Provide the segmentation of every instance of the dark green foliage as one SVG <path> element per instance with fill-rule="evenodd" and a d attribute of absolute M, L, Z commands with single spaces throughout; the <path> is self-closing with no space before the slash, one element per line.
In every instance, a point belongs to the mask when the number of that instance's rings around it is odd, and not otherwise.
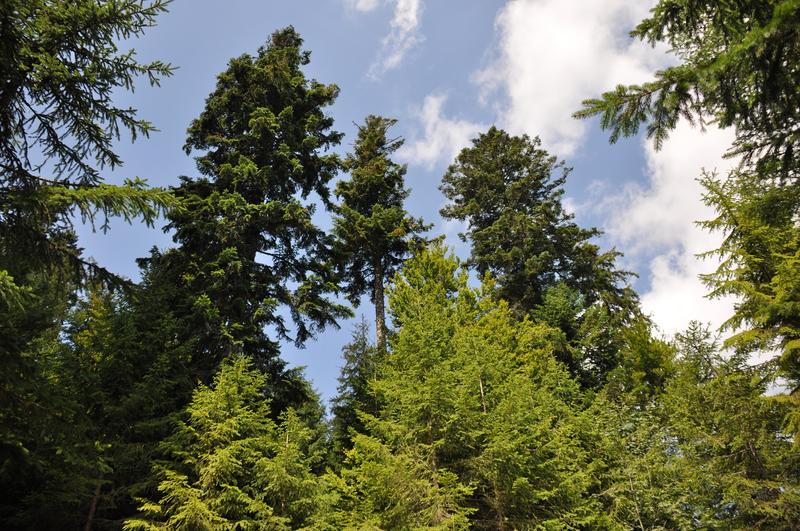
<path fill-rule="evenodd" d="M 629 315 L 621 312 L 610 312 L 608 308 L 601 304 L 587 305 L 586 300 L 578 291 L 569 288 L 565 283 L 561 282 L 545 290 L 542 304 L 534 308 L 531 314 L 534 319 L 545 323 L 560 331 L 563 337 L 555 344 L 556 357 L 566 364 L 571 372 L 586 388 L 597 388 L 604 383 L 608 375 L 620 362 L 621 351 L 624 347 L 627 327 L 631 324 Z"/>
<path fill-rule="evenodd" d="M 91 434 L 91 424 L 72 387 L 64 385 L 62 365 L 69 350 L 59 343 L 59 321 L 66 316 L 69 298 L 69 292 L 40 277 L 26 278 L 29 289 L 15 312 L 0 312 L 0 355 L 2 359 L 2 377 L 0 387 L 0 487 L 4 493 L 0 505 L 0 525 L 5 529 L 48 529 L 64 525 L 77 527 L 85 521 L 97 478 L 104 468 L 101 456 L 103 448 L 96 446 Z"/>
<path fill-rule="evenodd" d="M 132 90 L 136 77 L 145 76 L 155 85 L 173 69 L 163 62 L 139 63 L 132 52 L 121 52 L 114 39 L 139 37 L 165 9 L 167 1 L 128 0 L 121 2 L 100 2 L 85 0 L 67 3 L 44 0 L 10 0 L 0 5 L 0 76 L 3 80 L 0 95 L 0 257 L 17 257 L 14 263 L 0 263 L 0 301 L 17 299 L 27 270 L 45 270 L 52 275 L 94 276 L 111 284 L 120 281 L 98 265 L 83 260 L 71 234 L 72 216 L 77 213 L 93 221 L 99 213 L 106 229 L 109 216 L 140 217 L 150 225 L 164 208 L 174 204 L 166 192 L 145 189 L 144 180 L 134 179 L 121 186 L 102 185 L 101 169 L 122 165 L 122 161 L 112 148 L 123 132 L 134 138 L 151 133 L 154 125 L 137 117 L 135 109 L 115 106 L 110 97 L 118 89 Z"/>
<path fill-rule="evenodd" d="M 800 6 L 796 0 L 739 1 L 679 0 L 661 0 L 631 35 L 651 44 L 665 43 L 676 52 L 682 63 L 657 73 L 654 81 L 638 86 L 620 86 L 596 99 L 584 101 L 584 109 L 575 116 L 584 117 L 600 114 L 602 127 L 612 130 L 611 140 L 635 134 L 642 123 L 646 123 L 648 134 L 659 147 L 681 118 L 699 122 L 712 121 L 723 127 L 735 126 L 738 136 L 730 153 L 743 155 L 745 160 L 767 174 L 777 171 L 797 179 L 800 141 L 797 128 L 800 121 L 800 97 L 796 89 L 800 81 Z"/>
<path fill-rule="evenodd" d="M 403 145 L 403 139 L 388 139 L 387 133 L 396 120 L 369 115 L 359 130 L 353 153 L 346 158 L 344 166 L 351 174 L 351 179 L 338 181 L 335 195 L 343 201 L 336 208 L 333 232 L 337 239 L 337 248 L 344 265 L 344 291 L 349 301 L 356 307 L 363 293 L 369 293 L 376 309 L 376 342 L 379 350 L 386 350 L 386 330 L 384 310 L 384 282 L 392 277 L 414 246 L 421 244 L 418 234 L 429 229 L 420 219 L 410 217 L 402 206 L 410 191 L 404 187 L 405 166 L 394 162 L 388 157 Z"/>
<path fill-rule="evenodd" d="M 207 99 L 205 109 L 189 128 L 185 150 L 202 152 L 197 158 L 198 169 L 208 177 L 196 179 L 185 177 L 174 192 L 185 208 L 171 215 L 169 224 L 180 247 L 157 258 L 153 266 L 165 270 L 185 291 L 184 299 L 174 302 L 188 321 L 192 336 L 199 333 L 205 379 L 227 355 L 240 350 L 253 358 L 262 368 L 280 372 L 280 367 L 269 369 L 277 352 L 277 341 L 267 336 L 266 326 L 273 330 L 278 338 L 289 339 L 290 331 L 279 308 L 286 308 L 296 326 L 293 339 L 300 346 L 315 332 L 349 314 L 347 309 L 325 297 L 338 288 L 332 282 L 328 237 L 311 222 L 314 206 L 300 202 L 313 192 L 327 202 L 327 184 L 339 168 L 337 155 L 322 153 L 340 142 L 341 134 L 331 130 L 332 120 L 324 114 L 324 108 L 334 102 L 339 88 L 306 79 L 301 68 L 309 62 L 309 53 L 301 50 L 302 40 L 292 27 L 275 32 L 256 57 L 245 55 L 231 60 L 227 70 L 218 76 L 217 87 Z"/>
<path fill-rule="evenodd" d="M 0 370 L 0 422 L 2 426 L 0 490 L 5 493 L 1 517 L 3 528 L 48 529 L 93 525 L 93 501 L 104 474 L 108 472 L 107 447 L 94 422 L 95 409 L 86 408 L 85 394 L 94 393 L 94 363 L 72 358 L 73 350 L 63 343 L 61 333 L 75 289 L 88 286 L 93 279 L 114 287 L 126 282 L 82 257 L 71 226 L 76 215 L 94 226 L 107 230 L 109 217 L 139 218 L 149 225 L 176 201 L 165 191 L 147 189 L 142 179 L 129 179 L 121 187 L 102 183 L 101 171 L 123 164 L 112 145 L 124 135 L 147 136 L 154 126 L 138 117 L 135 109 L 117 107 L 111 99 L 115 91 L 132 89 L 136 78 L 146 76 L 152 84 L 171 74 L 171 67 L 159 61 L 144 64 L 137 61 L 133 52 L 120 52 L 117 40 L 139 37 L 165 9 L 164 1 L 68 2 L 10 0 L 0 5 L 0 160 Z M 94 405 L 103 400 L 96 394 L 89 402 Z"/>
<path fill-rule="evenodd" d="M 442 191 L 450 201 L 441 211 L 443 217 L 467 222 L 468 229 L 461 237 L 472 244 L 470 263 L 481 275 L 490 273 L 497 283 L 497 296 L 507 302 L 518 315 L 533 314 L 564 331 L 568 345 L 559 356 L 588 386 L 602 381 L 606 372 L 615 366 L 613 331 L 638 311 L 635 293 L 623 285 L 629 274 L 615 268 L 615 260 L 620 254 L 614 251 L 603 253 L 590 240 L 601 233 L 596 229 L 583 229 L 576 225 L 561 204 L 562 188 L 570 170 L 541 148 L 539 138 L 512 136 L 493 127 L 473 141 L 473 145 L 462 151 L 443 177 Z M 591 350 L 577 344 L 579 329 L 596 327 L 595 333 L 610 336 L 601 341 L 608 344 L 606 349 L 599 339 Z"/>
<path fill-rule="evenodd" d="M 470 264 L 482 275 L 489 271 L 497 281 L 499 296 L 510 303 L 514 309 L 524 313 L 543 303 L 544 291 L 560 282 L 579 292 L 589 304 L 601 300 L 615 309 L 629 305 L 631 294 L 619 285 L 628 275 L 614 268 L 617 252 L 600 253 L 598 247 L 588 241 L 601 233 L 596 229 L 583 229 L 577 226 L 561 204 L 562 187 L 570 170 L 541 148 L 539 138 L 514 137 L 494 127 L 473 141 L 473 146 L 463 150 L 443 178 L 442 191 L 451 202 L 442 209 L 443 217 L 468 222 L 468 230 L 461 237 L 472 244 Z"/>
<path fill-rule="evenodd" d="M 331 401 L 331 411 L 334 416 L 332 427 L 333 455 L 334 459 L 340 459 L 352 446 L 352 439 L 355 433 L 366 433 L 360 414 L 376 415 L 378 411 L 378 403 L 369 391 L 369 383 L 377 377 L 378 365 L 380 361 L 379 352 L 369 339 L 369 326 L 363 318 L 354 328 L 351 342 L 343 348 L 342 357 L 344 362 L 339 377 L 338 395 Z"/>

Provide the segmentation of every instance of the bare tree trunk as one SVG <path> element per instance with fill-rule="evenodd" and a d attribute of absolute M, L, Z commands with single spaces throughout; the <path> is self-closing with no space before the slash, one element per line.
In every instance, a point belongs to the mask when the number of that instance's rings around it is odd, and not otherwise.
<path fill-rule="evenodd" d="M 479 376 L 479 384 L 483 413 L 485 414 L 487 413 L 487 409 L 485 399 L 484 389 L 482 381 L 482 377 Z"/>
<path fill-rule="evenodd" d="M 98 481 L 94 493 L 90 506 L 89 511 L 84 529 L 84 531 L 91 531 L 93 525 L 93 521 L 95 514 L 101 491 L 101 484 L 99 480 Z"/>
<path fill-rule="evenodd" d="M 387 347 L 384 298 L 383 269 L 380 257 L 374 262 L 374 275 L 373 296 L 375 308 L 376 344 L 380 352 L 385 352 Z"/>

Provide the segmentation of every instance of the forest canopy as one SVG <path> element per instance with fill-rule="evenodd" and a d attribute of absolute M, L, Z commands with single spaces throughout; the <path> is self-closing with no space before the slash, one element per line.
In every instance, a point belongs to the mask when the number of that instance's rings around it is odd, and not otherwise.
<path fill-rule="evenodd" d="M 800 3 L 794 0 L 744 1 L 660 0 L 630 35 L 651 45 L 669 45 L 680 60 L 642 85 L 623 85 L 584 102 L 576 117 L 598 116 L 613 141 L 643 129 L 658 149 L 682 119 L 734 128 L 733 171 L 698 175 L 715 218 L 698 222 L 723 235 L 717 270 L 703 277 L 711 297 L 733 295 L 739 300 L 721 331 L 694 320 L 670 338 L 646 315 L 617 249 L 603 249 L 600 228 L 579 225 L 563 194 L 572 169 L 538 137 L 487 127 L 456 154 L 441 178 L 441 217 L 461 225 L 462 257 L 413 208 L 395 118 L 365 112 L 347 143 L 331 115 L 341 88 L 310 76 L 312 56 L 294 26 L 277 29 L 258 48 L 230 59 L 186 131 L 184 150 L 196 162 L 196 172 L 159 189 L 138 178 L 111 185 L 105 175 L 123 164 L 116 141 L 123 138 L 145 142 L 155 126 L 116 100 L 140 80 L 156 86 L 176 68 L 162 61 L 141 62 L 119 42 L 143 38 L 170 3 L 162 0 L 6 0 L 0 7 L 0 375 L 0 526 L 4 529 L 270 529 L 800 529 L 800 125 Z M 139 279 L 134 283 L 85 256 L 77 234 L 81 220 L 102 229 L 117 220 L 165 227 L 173 243 L 138 259 Z M 282 357 L 282 344 L 312 344 L 325 330 L 341 326 L 367 300 L 375 318 L 360 320 L 342 351 L 338 390 L 328 409 L 309 379 Z"/>

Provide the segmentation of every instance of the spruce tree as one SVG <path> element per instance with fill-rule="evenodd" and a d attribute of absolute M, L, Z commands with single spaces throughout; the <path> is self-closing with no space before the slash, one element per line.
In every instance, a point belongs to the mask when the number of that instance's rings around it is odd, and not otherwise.
<path fill-rule="evenodd" d="M 568 325 L 563 330 L 569 348 L 562 349 L 560 357 L 586 385 L 597 385 L 616 364 L 614 334 L 638 313 L 636 294 L 624 283 L 630 274 L 616 268 L 617 251 L 602 252 L 591 240 L 601 234 L 599 230 L 580 228 L 562 206 L 563 186 L 570 170 L 540 147 L 540 139 L 512 135 L 493 127 L 473 140 L 472 146 L 463 149 L 443 177 L 441 189 L 449 201 L 441 210 L 442 217 L 466 222 L 467 230 L 459 236 L 472 245 L 469 263 L 481 276 L 490 273 L 496 281 L 498 297 L 508 302 L 517 315 L 534 315 L 554 326 Z M 578 330 L 593 328 L 595 334 L 604 335 L 605 347 L 589 348 L 580 344 Z M 567 323 L 562 317 L 552 320 L 567 306 L 575 306 Z"/>
<path fill-rule="evenodd" d="M 74 290 L 89 287 L 95 281 L 114 287 L 131 284 L 82 256 L 73 227 L 77 216 L 96 229 L 106 230 L 112 216 L 152 223 L 175 202 L 167 191 L 148 189 L 144 180 L 133 178 L 118 186 L 103 183 L 103 172 L 123 165 L 114 145 L 120 138 L 147 136 L 155 127 L 138 116 L 136 109 L 121 107 L 113 102 L 118 91 L 132 90 L 137 78 L 144 77 L 153 85 L 171 74 L 173 67 L 160 61 L 140 62 L 133 51 L 120 51 L 120 40 L 139 38 L 156 20 L 169 2 L 158 0 L 52 2 L 48 0 L 11 0 L 0 5 L 0 103 L 0 293 L 0 411 L 2 467 L 0 490 L 11 494 L 4 499 L 0 517 L 4 529 L 93 526 L 97 490 L 107 469 L 104 443 L 98 439 L 91 410 L 84 409 L 83 390 L 72 384 L 70 349 L 61 342 L 61 324 L 68 318 Z M 92 382 L 92 374 L 83 374 L 83 383 Z"/>
<path fill-rule="evenodd" d="M 55 278 L 76 277 L 82 281 L 92 277 L 117 285 L 122 281 L 98 265 L 82 258 L 72 228 L 75 215 L 107 229 L 109 216 L 122 216 L 128 221 L 138 217 L 151 225 L 162 211 L 173 203 L 165 191 L 147 189 L 143 180 L 134 178 L 121 185 L 103 184 L 102 170 L 123 165 L 112 144 L 125 133 L 133 139 L 153 132 L 154 125 L 138 117 L 135 109 L 116 106 L 111 98 L 116 90 L 131 90 L 137 77 L 147 77 L 152 85 L 172 73 L 172 67 L 160 61 L 140 63 L 133 52 L 120 52 L 117 39 L 140 37 L 165 10 L 167 2 L 161 0 L 116 2 L 81 0 L 67 4 L 45 0 L 11 0 L 0 6 L 2 85 L 0 89 L 0 241 L 0 305 L 11 307 L 27 292 L 25 275 L 32 271 L 43 271 Z"/>
<path fill-rule="evenodd" d="M 278 340 L 292 340 L 299 346 L 318 331 L 351 313 L 326 295 L 336 291 L 328 236 L 311 221 L 315 206 L 309 197 L 313 192 L 325 204 L 328 200 L 327 184 L 340 167 L 337 155 L 326 151 L 337 145 L 343 135 L 331 129 L 333 121 L 324 110 L 335 101 L 339 88 L 307 79 L 303 71 L 310 57 L 296 31 L 290 27 L 275 32 L 255 56 L 244 55 L 231 60 L 208 99 L 201 115 L 191 123 L 185 147 L 187 152 L 197 151 L 197 168 L 206 177 L 186 178 L 173 190 L 185 208 L 170 215 L 168 226 L 180 247 L 152 257 L 147 265 L 182 288 L 170 304 L 184 325 L 181 341 L 194 341 L 198 347 L 193 364 L 199 378 L 206 380 L 222 359 L 238 351 L 248 354 L 279 383 L 285 365 L 277 358 Z M 286 320 L 287 313 L 296 327 L 292 330 Z"/>
<path fill-rule="evenodd" d="M 629 275 L 613 267 L 619 253 L 613 251 L 602 253 L 590 240 L 601 233 L 596 229 L 581 229 L 572 220 L 573 216 L 565 211 L 561 202 L 563 187 L 570 169 L 540 147 L 539 138 L 517 137 L 493 127 L 473 140 L 472 146 L 463 149 L 443 176 L 441 190 L 450 202 L 440 211 L 444 218 L 467 222 L 467 230 L 460 237 L 471 244 L 470 263 L 480 275 L 490 272 L 496 280 L 500 296 L 516 310 L 526 313 L 542 303 L 545 291 L 560 282 L 579 292 L 590 304 L 599 300 L 613 308 L 629 309 L 631 294 L 620 285 Z"/>
<path fill-rule="evenodd" d="M 545 526 L 590 526 L 600 521 L 600 506 L 591 495 L 591 458 L 577 436 L 580 389 L 552 354 L 558 332 L 546 325 L 517 320 L 506 304 L 495 300 L 491 283 L 480 289 L 468 287 L 468 276 L 440 245 L 411 257 L 389 287 L 390 312 L 399 332 L 393 337 L 391 353 L 378 364 L 377 377 L 368 386 L 380 403 L 377 415 L 363 415 L 367 434 L 357 436 L 340 475 L 340 512 L 355 511 L 359 518 L 385 523 L 366 509 L 379 506 L 383 515 L 408 514 L 402 505 L 421 495 L 420 507 L 441 507 L 439 514 L 454 526 L 466 517 L 472 529 L 518 529 Z M 401 477 L 398 487 L 387 491 L 385 476 Z M 417 471 L 411 483 L 407 466 Z M 367 498 L 359 504 L 353 500 L 359 496 Z M 428 526 L 444 524 L 434 519 Z"/>
<path fill-rule="evenodd" d="M 158 502 L 142 500 L 142 516 L 126 521 L 124 529 L 296 529 L 304 526 L 315 513 L 320 484 L 310 472 L 313 457 L 306 454 L 311 432 L 292 410 L 286 410 L 279 425 L 270 419 L 269 402 L 264 399 L 263 391 L 268 379 L 246 357 L 234 356 L 223 363 L 211 387 L 200 386 L 187 409 L 187 418 L 163 445 L 174 461 L 159 467 L 161 496 Z"/>
<path fill-rule="evenodd" d="M 386 135 L 397 120 L 370 115 L 359 129 L 353 152 L 344 160 L 344 166 L 351 174 L 351 179 L 338 181 L 335 193 L 343 202 L 335 208 L 334 233 L 337 239 L 337 247 L 344 265 L 344 291 L 349 301 L 356 307 L 363 293 L 369 293 L 375 309 L 376 345 L 380 351 L 386 350 L 386 330 L 384 300 L 384 283 L 392 276 L 408 255 L 414 243 L 420 240 L 418 235 L 428 229 L 421 219 L 412 218 L 402 206 L 410 191 L 404 187 L 405 165 L 400 165 L 388 158 L 405 142 L 400 138 L 391 139 Z"/>
<path fill-rule="evenodd" d="M 342 356 L 344 361 L 339 378 L 338 394 L 331 402 L 331 412 L 333 416 L 332 427 L 333 459 L 338 464 L 343 457 L 344 452 L 352 447 L 352 439 L 355 433 L 365 433 L 365 426 L 360 416 L 364 414 L 375 415 L 378 410 L 377 402 L 369 390 L 369 383 L 376 378 L 380 359 L 379 352 L 369 339 L 369 324 L 363 319 L 354 326 L 351 342 L 344 346 Z"/>

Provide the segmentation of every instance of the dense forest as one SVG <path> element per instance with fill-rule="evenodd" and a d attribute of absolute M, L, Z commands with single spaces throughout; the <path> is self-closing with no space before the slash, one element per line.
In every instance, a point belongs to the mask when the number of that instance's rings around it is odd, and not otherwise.
<path fill-rule="evenodd" d="M 344 157 L 337 150 L 344 138 L 327 112 L 340 88 L 306 77 L 311 55 L 292 26 L 276 30 L 259 49 L 231 59 L 186 132 L 185 152 L 195 157 L 197 172 L 162 190 L 137 179 L 112 186 L 103 175 L 123 162 L 115 150 L 117 139 L 147 137 L 155 126 L 113 100 L 141 77 L 155 86 L 175 68 L 161 61 L 142 63 L 118 43 L 141 37 L 167 7 L 163 0 L 4 0 L 0 5 L 0 490 L 1 529 L 185 529 L 800 529 L 800 3 L 796 0 L 661 0 L 631 37 L 671 48 L 678 60 L 645 85 L 619 86 L 576 109 L 575 119 L 597 116 L 612 140 L 645 132 L 657 148 L 682 119 L 735 130 L 729 155 L 739 161 L 731 173 L 698 175 L 717 217 L 699 222 L 723 235 L 718 269 L 704 278 L 711 296 L 734 295 L 738 302 L 721 332 L 695 321 L 674 337 L 662 336 L 642 308 L 616 250 L 601 249 L 596 228 L 579 226 L 562 202 L 569 167 L 534 137 L 516 136 L 494 126 L 476 136 L 454 159 L 441 180 L 444 219 L 462 222 L 470 256 L 459 259 L 427 222 L 407 210 L 406 166 L 395 161 L 404 140 L 391 132 L 397 120 L 372 114 L 362 119 Z M 138 260 L 141 281 L 130 282 L 84 256 L 74 229 L 81 222 L 102 228 L 117 220 L 165 227 L 175 244 Z M 339 390 L 328 412 L 310 382 L 281 358 L 281 343 L 304 344 L 352 315 L 361 300 L 371 300 L 374 318 L 357 324 L 344 351 Z M 313 216 L 324 209 L 332 221 L 330 231 L 318 227 Z"/>

